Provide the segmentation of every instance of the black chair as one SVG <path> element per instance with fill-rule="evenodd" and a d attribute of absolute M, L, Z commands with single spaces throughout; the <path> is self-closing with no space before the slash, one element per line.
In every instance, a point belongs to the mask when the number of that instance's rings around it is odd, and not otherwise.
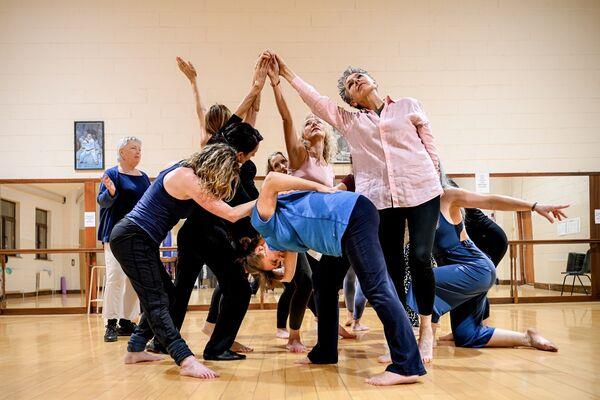
<path fill-rule="evenodd" d="M 585 286 L 584 286 L 580 277 L 583 276 L 589 279 L 591 285 L 591 279 L 589 275 L 590 271 L 591 251 L 592 250 L 588 250 L 587 253 L 569 253 L 566 271 L 561 273 L 565 275 L 563 281 L 561 292 L 561 296 L 563 295 L 565 283 L 567 277 L 572 276 L 573 278 L 571 291 L 571 295 L 573 294 L 575 283 L 575 279 L 578 279 L 586 295 L 588 294 Z"/>

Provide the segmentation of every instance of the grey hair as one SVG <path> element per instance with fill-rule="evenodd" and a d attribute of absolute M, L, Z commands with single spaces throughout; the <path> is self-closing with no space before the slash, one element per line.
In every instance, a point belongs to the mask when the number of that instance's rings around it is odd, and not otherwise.
<path fill-rule="evenodd" d="M 339 94 L 343 101 L 352 106 L 351 102 L 352 100 L 346 91 L 346 82 L 349 76 L 355 73 L 359 73 L 367 76 L 371 78 L 375 82 L 376 82 L 374 78 L 365 70 L 361 68 L 349 66 L 343 72 L 338 81 L 337 87 L 338 87 Z M 358 105 L 354 107 L 358 109 L 364 108 Z"/>
<path fill-rule="evenodd" d="M 128 143 L 132 142 L 136 142 L 140 144 L 141 146 L 142 142 L 141 139 L 138 138 L 134 136 L 127 136 L 119 140 L 117 147 L 117 161 L 120 162 L 122 161 L 122 156 L 121 158 L 120 152 Z"/>

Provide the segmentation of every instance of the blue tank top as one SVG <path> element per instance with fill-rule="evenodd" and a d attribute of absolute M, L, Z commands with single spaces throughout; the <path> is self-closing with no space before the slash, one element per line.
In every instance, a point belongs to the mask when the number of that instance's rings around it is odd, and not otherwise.
<path fill-rule="evenodd" d="M 161 243 L 167 234 L 180 219 L 187 218 L 191 213 L 196 203 L 194 200 L 180 200 L 175 198 L 168 193 L 164 187 L 164 177 L 170 172 L 181 166 L 178 163 L 160 172 L 157 177 L 133 209 L 125 217 L 143 229 L 157 244 Z"/>
<path fill-rule="evenodd" d="M 300 191 L 278 196 L 276 211 L 270 219 L 266 221 L 262 220 L 255 206 L 251 216 L 252 225 L 264 238 L 270 250 L 304 252 L 311 249 L 324 254 L 335 256 L 342 256 L 341 242 L 359 194 L 345 191 L 341 191 L 330 194 L 308 191 Z"/>
<path fill-rule="evenodd" d="M 462 220 L 459 224 L 455 225 L 446 220 L 443 214 L 440 212 L 438 223 L 435 234 L 434 247 L 437 255 L 455 247 L 461 243 L 460 234 L 464 228 L 464 223 Z"/>

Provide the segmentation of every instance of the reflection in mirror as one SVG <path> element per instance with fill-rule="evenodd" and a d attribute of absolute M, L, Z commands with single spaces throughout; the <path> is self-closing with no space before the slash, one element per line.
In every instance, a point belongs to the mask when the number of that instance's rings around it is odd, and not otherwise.
<path fill-rule="evenodd" d="M 589 180 L 587 176 L 557 176 L 553 177 L 528 177 L 490 178 L 490 193 L 506 195 L 534 202 L 550 204 L 570 204 L 566 212 L 568 217 L 566 221 L 550 223 L 544 218 L 534 213 L 525 212 L 521 213 L 492 210 L 482 210 L 486 215 L 500 226 L 507 236 L 508 240 L 552 240 L 585 239 L 589 238 Z M 519 297 L 560 296 L 563 279 L 570 253 L 578 253 L 580 258 L 584 257 L 589 245 L 585 244 L 567 244 L 563 245 L 530 245 L 522 246 L 517 253 L 516 276 Z M 508 250 L 497 267 L 497 284 L 489 291 L 489 297 L 510 297 L 510 261 Z M 471 178 L 455 178 L 459 186 L 468 190 L 475 191 L 475 180 Z M 574 288 L 574 295 L 585 294 L 580 284 L 581 294 Z M 585 281 L 583 286 L 588 285 L 587 291 L 590 292 L 588 279 L 580 278 Z M 576 287 L 579 282 L 576 277 Z M 567 279 L 570 283 L 572 278 Z"/>
<path fill-rule="evenodd" d="M 2 200 L 2 248 L 41 249 L 79 248 L 82 238 L 83 224 L 82 219 L 84 203 L 83 194 L 83 185 L 78 183 L 8 184 L 0 185 L 0 196 Z M 6 308 L 68 307 L 84 307 L 85 301 L 81 289 L 84 285 L 85 275 L 84 256 L 77 254 L 16 254 L 8 256 L 5 270 L 6 288 Z"/>

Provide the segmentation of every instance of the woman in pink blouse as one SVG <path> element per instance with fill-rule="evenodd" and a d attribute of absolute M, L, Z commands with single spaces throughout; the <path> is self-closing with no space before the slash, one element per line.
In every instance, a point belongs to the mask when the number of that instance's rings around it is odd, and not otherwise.
<path fill-rule="evenodd" d="M 295 89 L 313 113 L 335 127 L 346 139 L 350 145 L 355 174 L 356 192 L 364 195 L 376 205 L 380 214 L 380 239 L 389 272 L 401 300 L 405 303 L 404 287 L 403 246 L 405 225 L 407 224 L 412 245 L 409 256 L 409 263 L 418 307 L 421 313 L 419 347 L 424 362 L 431 362 L 433 355 L 433 339 L 431 320 L 435 290 L 435 283 L 430 260 L 434 234 L 437 223 L 442 190 L 439 179 L 439 160 L 427 118 L 419 101 L 412 98 L 393 100 L 388 96 L 384 98 L 379 93 L 377 84 L 367 71 L 357 68 L 347 68 L 338 81 L 339 92 L 343 100 L 359 111 L 351 112 L 338 106 L 329 98 L 318 93 L 314 88 L 299 77 L 277 56 L 280 73 Z"/>

